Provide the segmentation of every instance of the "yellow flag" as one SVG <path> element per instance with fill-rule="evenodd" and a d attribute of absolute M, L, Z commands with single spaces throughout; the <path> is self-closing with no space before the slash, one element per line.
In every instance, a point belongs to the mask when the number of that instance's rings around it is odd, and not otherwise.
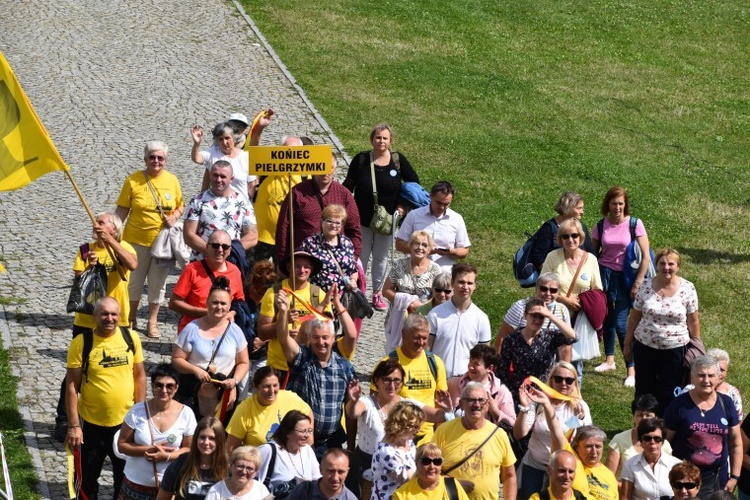
<path fill-rule="evenodd" d="M 17 80 L 10 66 L 0 51 L 0 191 L 7 191 L 21 188 L 47 173 L 69 169 L 56 149 Z"/>

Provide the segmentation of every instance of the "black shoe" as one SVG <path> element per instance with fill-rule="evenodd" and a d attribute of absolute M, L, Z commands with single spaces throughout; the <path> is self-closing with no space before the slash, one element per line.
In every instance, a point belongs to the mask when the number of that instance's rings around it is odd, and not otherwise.
<path fill-rule="evenodd" d="M 68 429 L 68 425 L 67 421 L 63 420 L 58 420 L 55 425 L 53 432 L 53 438 L 57 441 L 61 443 L 65 443 Z"/>

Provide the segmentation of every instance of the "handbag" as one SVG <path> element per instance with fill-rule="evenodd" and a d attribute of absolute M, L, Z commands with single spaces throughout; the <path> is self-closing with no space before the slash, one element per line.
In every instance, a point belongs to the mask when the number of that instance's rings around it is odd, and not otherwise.
<path fill-rule="evenodd" d="M 154 258 L 161 259 L 171 259 L 176 258 L 173 252 L 171 240 L 170 236 L 171 228 L 165 225 L 160 231 L 156 239 L 151 248 L 151 254 Z M 155 201 L 158 210 L 164 222 L 167 218 L 157 194 L 145 170 L 143 173 L 150 191 Z"/>
<path fill-rule="evenodd" d="M 75 277 L 68 300 L 66 307 L 68 313 L 73 312 L 93 315 L 94 306 L 99 299 L 106 296 L 107 284 L 107 271 L 103 264 L 98 263 L 94 266 L 91 266 Z M 81 256 L 84 262 L 87 262 L 90 253 L 89 244 L 85 243 L 80 248 Z"/>
<path fill-rule="evenodd" d="M 370 318 L 374 315 L 374 310 L 371 304 L 360 290 L 351 286 L 348 281 L 348 277 L 343 272 L 334 254 L 327 248 L 325 248 L 336 265 L 340 276 L 348 283 L 343 292 L 341 299 L 342 304 L 347 310 L 352 319 L 359 319 Z"/>
<path fill-rule="evenodd" d="M 393 227 L 393 215 L 388 213 L 387 209 L 383 206 L 378 204 L 378 199 L 375 175 L 373 153 L 370 151 L 370 165 L 373 191 L 374 209 L 373 216 L 370 223 L 369 228 L 375 232 L 387 235 L 391 234 Z"/>
<path fill-rule="evenodd" d="M 597 333 L 584 312 L 580 311 L 577 315 L 574 328 L 578 340 L 572 345 L 571 356 L 572 361 L 588 360 L 601 356 Z"/>

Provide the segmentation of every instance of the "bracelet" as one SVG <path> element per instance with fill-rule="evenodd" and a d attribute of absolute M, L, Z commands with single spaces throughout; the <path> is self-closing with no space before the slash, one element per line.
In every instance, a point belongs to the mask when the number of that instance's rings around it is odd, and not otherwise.
<path fill-rule="evenodd" d="M 520 404 L 518 404 L 518 408 L 520 412 L 524 413 L 528 413 L 532 411 L 532 407 L 530 406 L 524 406 Z"/>
<path fill-rule="evenodd" d="M 337 314 L 340 316 L 348 312 L 348 309 L 345 308 L 341 311 L 337 311 Z"/>
<path fill-rule="evenodd" d="M 171 452 L 168 452 L 166 460 L 166 462 L 169 462 L 171 458 Z"/>
<path fill-rule="evenodd" d="M 452 410 L 451 412 L 444 412 L 444 417 L 446 422 L 452 421 L 453 420 L 456 418 L 455 414 Z"/>
<path fill-rule="evenodd" d="M 739 480 L 739 476 L 738 475 L 730 474 L 729 477 L 731 479 L 733 479 L 737 481 Z"/>
<path fill-rule="evenodd" d="M 68 430 L 75 428 L 79 428 L 82 426 L 78 425 L 68 425 Z"/>

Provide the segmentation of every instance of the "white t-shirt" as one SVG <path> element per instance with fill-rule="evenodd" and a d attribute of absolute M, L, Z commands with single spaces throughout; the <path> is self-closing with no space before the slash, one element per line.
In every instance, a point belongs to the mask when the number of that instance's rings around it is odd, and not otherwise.
<path fill-rule="evenodd" d="M 365 411 L 358 417 L 357 436 L 357 446 L 364 452 L 371 455 L 374 453 L 378 443 L 385 437 L 384 420 L 387 415 L 382 415 L 374 399 L 374 394 L 363 396 L 359 400 L 365 405 Z M 425 404 L 414 399 L 406 398 L 402 398 L 402 402 L 408 402 L 413 404 L 420 408 L 424 408 Z"/>
<path fill-rule="evenodd" d="M 274 469 L 271 473 L 270 485 L 273 487 L 278 484 L 292 479 L 297 478 L 309 481 L 319 479 L 321 476 L 319 465 L 313 449 L 310 445 L 306 445 L 299 450 L 296 454 L 292 454 L 287 451 L 282 449 L 275 441 L 272 440 L 265 444 L 259 447 L 261 454 L 261 466 L 256 478 L 259 482 L 264 482 L 266 475 L 269 474 L 268 468 L 271 456 L 271 446 L 276 447 L 276 458 Z"/>
<path fill-rule="evenodd" d="M 528 450 L 523 458 L 522 463 L 540 470 L 545 470 L 550 458 L 551 448 L 551 434 L 544 415 L 541 411 L 537 413 L 536 403 L 530 403 L 532 411 L 522 414 L 517 417 L 526 419 L 525 425 L 530 425 L 533 421 L 533 432 L 529 441 Z M 556 415 L 561 424 L 564 432 L 570 428 L 566 424 L 571 417 L 575 417 L 573 411 L 568 404 L 563 404 L 555 407 Z M 584 414 L 584 418 L 577 423 L 580 425 L 588 425 L 592 424 L 591 414 L 588 406 L 584 401 L 580 401 Z"/>
<path fill-rule="evenodd" d="M 431 214 L 429 205 L 412 210 L 408 213 L 396 235 L 397 238 L 408 242 L 413 232 L 419 230 L 423 230 L 431 234 L 435 248 L 465 248 L 471 246 L 463 217 L 452 209 L 448 208 L 443 216 L 437 218 Z M 433 254 L 429 257 L 440 266 L 443 272 L 450 272 L 455 259 L 449 256 L 437 254 Z"/>
<path fill-rule="evenodd" d="M 188 354 L 188 362 L 195 366 L 206 368 L 218 344 L 220 337 L 213 340 L 207 339 L 200 335 L 199 328 L 196 322 L 192 321 L 186 325 L 177 338 L 175 344 Z M 221 344 L 212 364 L 216 366 L 218 372 L 228 376 L 234 367 L 237 353 L 247 347 L 247 341 L 240 327 L 232 322 L 229 326 L 226 336 Z"/>
<path fill-rule="evenodd" d="M 137 403 L 128 411 L 123 422 L 134 431 L 134 442 L 138 445 L 152 445 L 151 432 L 153 432 L 153 443 L 176 449 L 180 448 L 184 437 L 193 436 L 196 426 L 196 421 L 193 411 L 188 407 L 184 405 L 178 417 L 170 428 L 164 432 L 160 432 L 156 426 L 152 425 L 149 432 L 150 421 L 146 417 L 145 403 Z M 145 486 L 155 486 L 153 464 L 144 457 L 126 456 L 125 476 L 134 483 Z M 165 461 L 156 462 L 157 472 L 160 482 L 169 463 Z"/>
<path fill-rule="evenodd" d="M 271 494 L 266 487 L 259 480 L 254 480 L 251 488 L 249 492 L 243 495 L 238 496 L 232 495 L 226 485 L 224 480 L 212 486 L 205 498 L 207 500 L 262 500 Z"/>
<path fill-rule="evenodd" d="M 462 375 L 467 373 L 471 349 L 479 343 L 489 343 L 492 335 L 488 316 L 473 303 L 463 312 L 459 312 L 451 300 L 433 308 L 428 315 L 427 319 L 430 325 L 430 336 L 434 337 L 432 352 L 443 360 L 448 378 Z"/>
<path fill-rule="evenodd" d="M 213 145 L 207 150 L 201 151 L 203 159 L 203 164 L 209 173 L 211 167 L 216 161 L 223 160 L 228 162 L 232 165 L 234 178 L 231 185 L 240 195 L 244 201 L 249 202 L 247 185 L 258 178 L 253 175 L 249 175 L 249 156 L 247 151 L 241 151 L 240 155 L 235 158 L 231 158 L 223 153 L 218 145 Z"/>

